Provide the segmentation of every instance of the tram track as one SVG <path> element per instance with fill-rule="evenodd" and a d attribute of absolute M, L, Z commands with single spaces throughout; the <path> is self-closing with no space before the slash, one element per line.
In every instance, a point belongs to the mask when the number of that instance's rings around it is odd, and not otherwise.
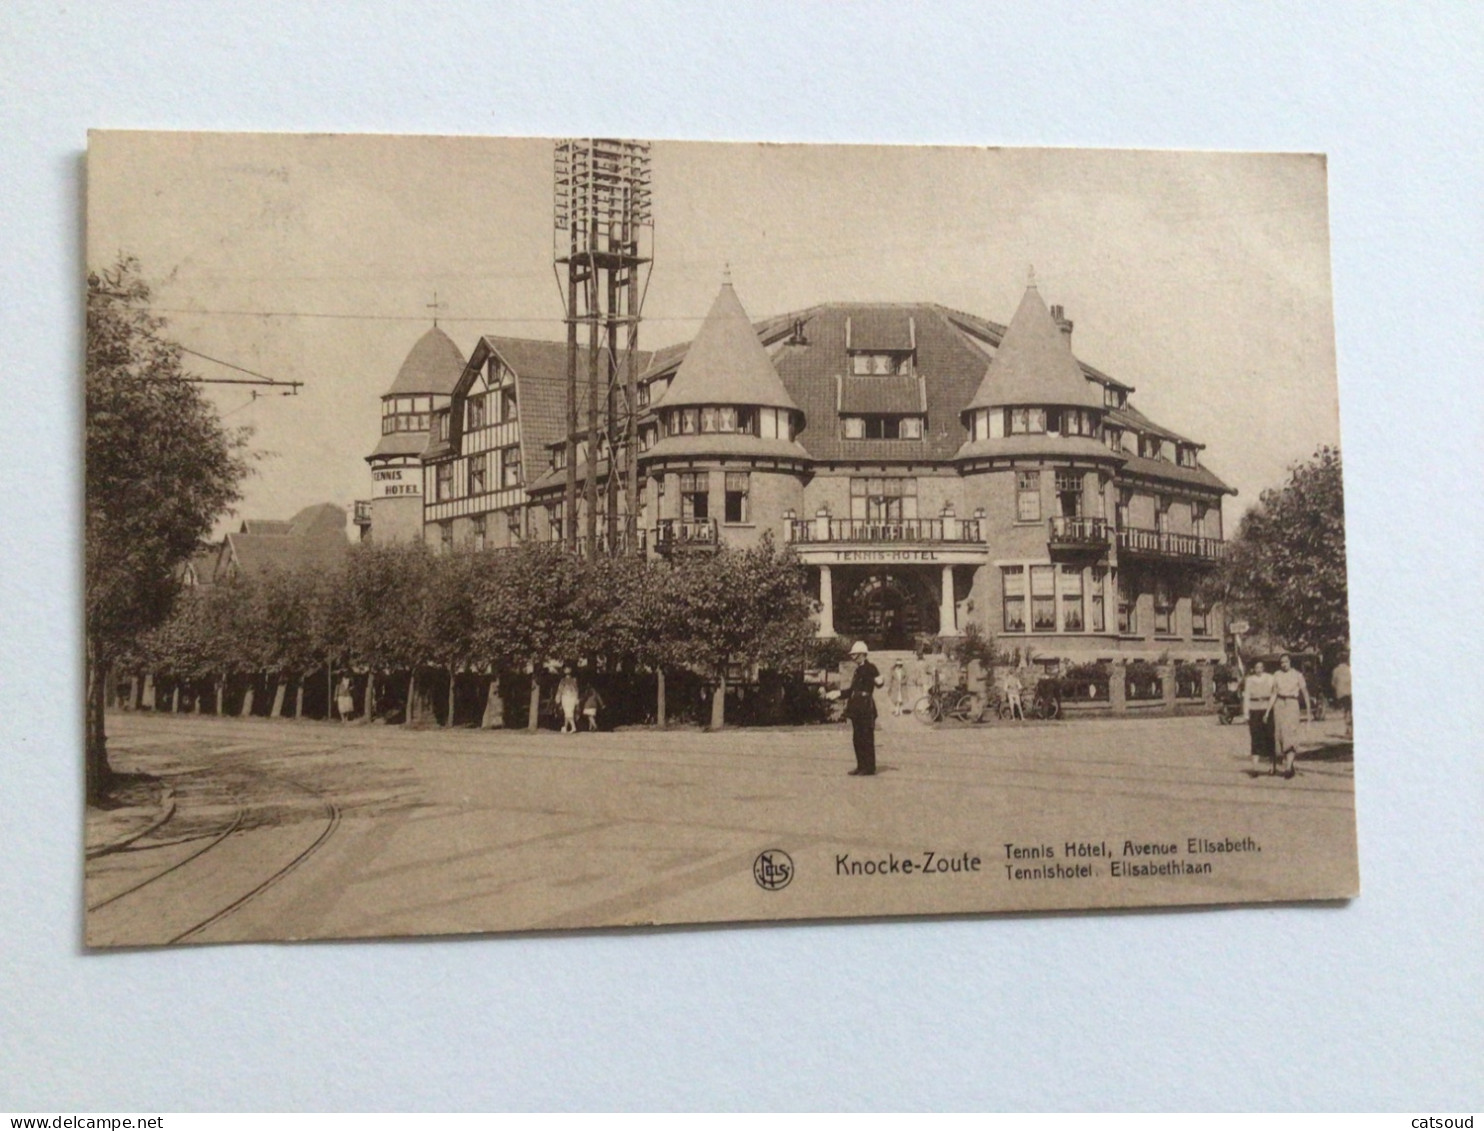
<path fill-rule="evenodd" d="M 115 848 L 113 852 L 134 854 L 188 844 L 201 839 L 206 842 L 172 864 L 87 907 L 90 916 L 110 908 L 119 908 L 127 919 L 132 914 L 137 916 L 147 904 L 139 904 L 139 898 L 147 898 L 152 888 L 174 876 L 174 884 L 184 883 L 188 889 L 195 871 L 206 866 L 206 872 L 196 877 L 196 883 L 205 890 L 212 873 L 241 866 L 230 856 L 220 860 L 225 845 L 249 835 L 256 826 L 251 822 L 252 803 L 239 801 L 230 823 L 220 829 L 152 844 L 138 844 L 144 833 Z M 165 929 L 176 931 L 168 937 L 148 940 L 169 945 L 196 940 L 206 931 L 242 910 L 291 874 L 313 856 L 334 836 L 342 820 L 341 806 L 299 781 L 257 771 L 252 774 L 270 787 L 270 796 L 281 797 L 284 785 L 298 791 L 323 806 L 323 826 L 311 842 L 241 895 L 203 915 L 199 904 L 186 929 L 178 930 L 179 918 Z M 160 913 L 167 915 L 173 905 L 185 910 L 191 902 L 173 895 L 160 897 Z M 156 822 L 146 833 L 168 827 L 168 818 Z M 123 903 L 131 897 L 138 897 L 131 903 Z M 250 874 L 244 882 L 253 882 Z"/>

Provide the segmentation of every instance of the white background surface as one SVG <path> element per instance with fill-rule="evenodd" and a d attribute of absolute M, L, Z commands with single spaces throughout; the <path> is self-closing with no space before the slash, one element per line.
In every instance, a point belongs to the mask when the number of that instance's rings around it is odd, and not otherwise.
<path fill-rule="evenodd" d="M 1480 752 L 1481 286 L 1481 10 L 1477 5 L 1082 5 L 732 4 L 718 17 L 702 5 L 498 5 L 457 4 L 6 4 L 0 11 L 0 316 L 8 462 L 26 473 L 0 500 L 5 655 L 0 748 L 0 1109 L 93 1110 L 614 1107 L 1369 1108 L 1456 1111 L 1484 1103 L 1484 761 Z M 87 127 L 478 133 L 1298 150 L 1328 152 L 1354 630 L 1362 897 L 1348 905 L 378 943 L 260 946 L 86 956 L 80 949 L 79 500 L 82 151 Z"/>

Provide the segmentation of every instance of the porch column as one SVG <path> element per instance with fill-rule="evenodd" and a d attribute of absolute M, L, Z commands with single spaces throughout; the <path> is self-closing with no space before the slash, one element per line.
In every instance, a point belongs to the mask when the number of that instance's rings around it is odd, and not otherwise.
<path fill-rule="evenodd" d="M 953 569 L 952 565 L 943 565 L 942 570 L 939 636 L 958 636 L 956 621 L 956 606 L 954 588 Z"/>
<path fill-rule="evenodd" d="M 828 637 L 835 635 L 833 620 L 833 599 L 831 566 L 823 563 L 819 568 L 820 597 L 821 609 L 817 636 Z"/>

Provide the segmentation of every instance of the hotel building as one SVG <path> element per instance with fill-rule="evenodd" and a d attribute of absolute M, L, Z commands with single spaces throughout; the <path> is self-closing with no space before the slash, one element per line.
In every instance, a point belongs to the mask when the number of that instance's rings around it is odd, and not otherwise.
<path fill-rule="evenodd" d="M 1222 654 L 1221 610 L 1203 605 L 1196 582 L 1224 554 L 1222 501 L 1231 490 L 1201 464 L 1202 445 L 1154 422 L 1133 407 L 1131 386 L 1075 358 L 1070 320 L 1029 285 L 1008 326 L 933 304 L 833 303 L 754 323 L 727 282 L 692 342 L 639 356 L 641 529 L 647 553 L 669 556 L 756 544 L 766 533 L 806 565 L 820 605 L 819 632 L 865 639 L 878 649 L 910 647 L 918 635 L 955 636 L 970 624 L 1037 658 L 1218 660 Z M 418 371 L 437 375 L 404 381 L 412 356 L 382 403 L 395 419 L 404 397 L 427 397 L 429 418 L 414 462 L 415 433 L 372 454 L 373 471 L 419 465 L 422 536 L 436 546 L 502 546 L 526 539 L 559 540 L 565 527 L 565 344 L 485 336 L 450 383 L 451 358 L 440 346 L 435 367 L 425 336 Z M 589 454 L 578 444 L 577 476 L 586 478 Z M 602 446 L 594 459 L 600 479 L 608 473 Z M 380 511 L 370 527 L 381 537 Z"/>

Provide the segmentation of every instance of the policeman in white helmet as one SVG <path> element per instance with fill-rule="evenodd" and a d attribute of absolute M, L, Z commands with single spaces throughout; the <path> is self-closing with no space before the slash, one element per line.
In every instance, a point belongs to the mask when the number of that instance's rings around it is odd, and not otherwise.
<path fill-rule="evenodd" d="M 884 684 L 884 678 L 875 665 L 870 662 L 867 643 L 857 640 L 851 648 L 851 657 L 857 664 L 849 687 L 845 716 L 851 720 L 857 767 L 849 772 L 851 776 L 871 776 L 876 774 L 874 732 L 877 713 L 874 695 L 874 690 Z"/>

